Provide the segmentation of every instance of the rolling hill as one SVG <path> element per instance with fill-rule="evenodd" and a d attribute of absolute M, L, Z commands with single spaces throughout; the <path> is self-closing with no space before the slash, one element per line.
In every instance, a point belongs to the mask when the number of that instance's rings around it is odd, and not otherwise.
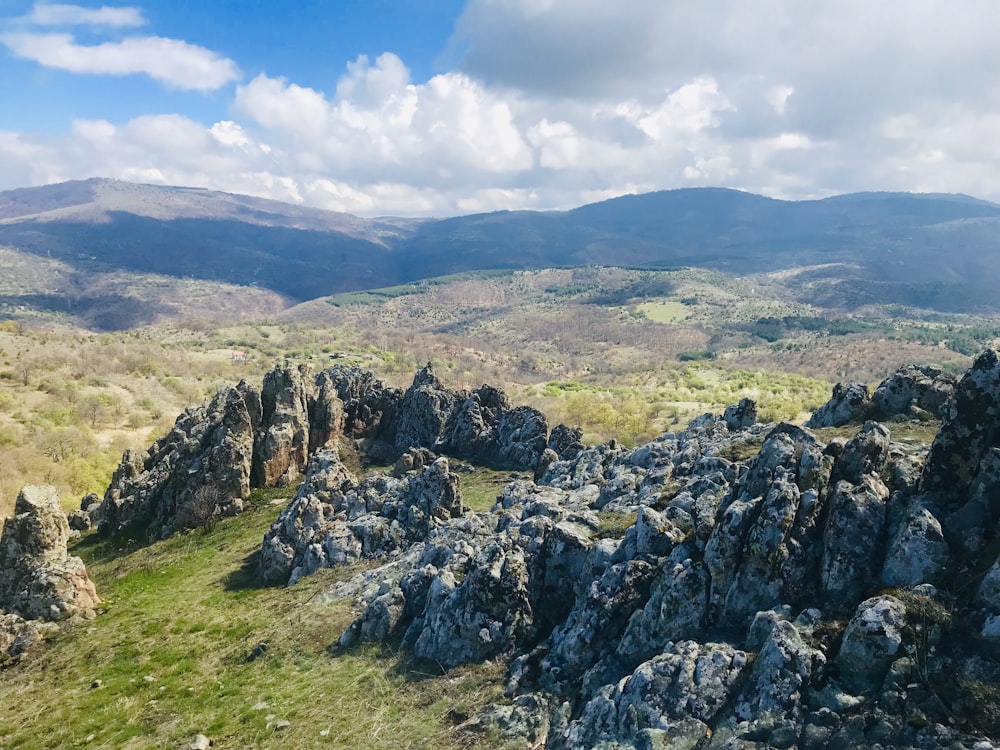
<path fill-rule="evenodd" d="M 872 304 L 901 304 L 954 312 L 990 312 L 999 308 L 993 291 L 1000 278 L 1000 206 L 963 195 L 862 193 L 811 201 L 784 201 L 722 188 L 680 189 L 618 198 L 564 212 L 499 212 L 434 220 L 364 219 L 345 214 L 199 189 L 139 185 L 118 181 L 94 179 L 0 193 L 0 309 L 49 311 L 80 316 L 85 324 L 99 328 L 121 328 L 201 311 L 186 304 L 176 280 L 203 282 L 200 288 L 230 285 L 247 290 L 245 316 L 340 292 L 381 287 L 465 271 L 603 265 L 710 268 L 736 274 L 807 268 L 796 280 L 803 294 L 816 304 L 845 309 Z M 97 315 L 105 307 L 118 312 Z"/>

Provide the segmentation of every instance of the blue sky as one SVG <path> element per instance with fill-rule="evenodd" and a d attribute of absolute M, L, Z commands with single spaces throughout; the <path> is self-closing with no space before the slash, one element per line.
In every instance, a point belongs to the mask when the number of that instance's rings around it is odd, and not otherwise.
<path fill-rule="evenodd" d="M 793 0 L 406 0 L 272 2 L 231 0 L 77 4 L 0 0 L 0 190 L 96 176 L 241 192 L 365 215 L 444 215 L 499 209 L 564 208 L 629 192 L 717 184 L 785 198 L 809 198 L 858 190 L 961 192 L 1000 201 L 1000 17 L 990 0 L 964 0 L 960 13 L 942 0 L 834 0 L 819 5 Z"/>

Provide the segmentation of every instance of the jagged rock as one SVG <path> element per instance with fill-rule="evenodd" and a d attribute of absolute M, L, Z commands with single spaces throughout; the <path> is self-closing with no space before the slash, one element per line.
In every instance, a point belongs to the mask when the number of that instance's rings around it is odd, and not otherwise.
<path fill-rule="evenodd" d="M 901 650 L 906 616 L 906 608 L 902 601 L 891 595 L 882 595 L 863 601 L 858 607 L 847 627 L 837 659 L 840 670 L 840 680 L 850 691 L 859 692 L 882 684 L 890 664 Z"/>
<path fill-rule="evenodd" d="M 774 624 L 754 662 L 749 680 L 744 686 L 732 712 L 733 718 L 742 721 L 785 715 L 796 710 L 801 704 L 804 694 L 825 666 L 826 659 L 823 653 L 809 645 L 808 639 L 812 631 L 812 626 L 818 618 L 819 612 L 807 612 L 794 621 L 778 620 Z"/>
<path fill-rule="evenodd" d="M 316 396 L 310 409 L 310 445 L 312 450 L 335 444 L 341 435 L 359 441 L 370 459 L 382 461 L 393 459 L 398 455 L 395 449 L 397 415 L 402 397 L 401 391 L 386 386 L 369 371 L 354 367 L 332 367 L 318 374 L 315 380 Z"/>
<path fill-rule="evenodd" d="M 677 560 L 682 555 L 678 554 L 665 561 L 652 586 L 649 599 L 643 608 L 633 614 L 615 650 L 616 656 L 625 665 L 634 665 L 651 658 L 662 650 L 669 640 L 693 638 L 701 633 L 707 611 L 707 593 L 710 577 L 704 563 L 687 557 Z"/>
<path fill-rule="evenodd" d="M 945 406 L 953 395 L 957 380 L 934 367 L 909 365 L 903 367 L 880 384 L 872 395 L 872 417 L 876 419 L 888 419 L 899 416 L 917 416 L 923 413 L 936 417 L 940 417 Z"/>
<path fill-rule="evenodd" d="M 682 641 L 668 644 L 663 653 L 642 664 L 616 685 L 605 686 L 587 703 L 579 719 L 573 721 L 558 746 L 569 748 L 597 747 L 604 743 L 628 746 L 693 748 L 712 736 L 711 726 L 749 662 L 748 655 L 724 643 L 698 643 L 694 641 Z"/>
<path fill-rule="evenodd" d="M 548 654 L 540 662 L 540 685 L 546 689 L 561 694 L 583 677 L 584 673 L 614 648 L 633 613 L 648 599 L 650 586 L 657 572 L 656 568 L 642 560 L 630 560 L 610 566 L 579 598 L 563 623 L 557 626 L 550 637 L 551 647 Z"/>
<path fill-rule="evenodd" d="M 867 476 L 878 475 L 885 466 L 889 455 L 890 433 L 884 426 L 876 422 L 869 421 L 864 424 L 862 428 L 844 447 L 834 464 L 829 480 L 832 485 L 843 479 L 852 484 L 859 484 Z"/>
<path fill-rule="evenodd" d="M 287 367 L 276 367 L 264 376 L 260 397 L 261 408 L 260 433 L 255 441 L 252 480 L 256 486 L 277 486 L 287 484 L 297 477 L 305 467 L 309 451 L 310 423 L 309 412 L 309 388 L 305 379 L 306 371 L 303 367 L 296 368 Z"/>
<path fill-rule="evenodd" d="M 392 471 L 392 476 L 396 478 L 400 478 L 412 471 L 421 471 L 425 468 L 433 463 L 437 458 L 436 454 L 426 448 L 421 448 L 416 447 L 407 449 L 397 460 Z"/>
<path fill-rule="evenodd" d="M 911 587 L 928 581 L 939 573 L 947 563 L 949 552 L 939 520 L 919 501 L 914 503 L 890 540 L 881 573 L 881 581 L 885 586 L 900 587 Z"/>
<path fill-rule="evenodd" d="M 0 610 L 19 615 L 26 619 L 59 621 L 73 616 L 93 618 L 99 600 L 82 560 L 68 554 L 67 547 L 70 531 L 56 491 L 52 486 L 26 486 L 20 491 L 15 504 L 15 515 L 5 520 L 0 541 Z"/>
<path fill-rule="evenodd" d="M 1000 445 L 1000 361 L 995 351 L 987 350 L 979 356 L 957 386 L 953 397 L 944 410 L 941 426 L 931 446 L 921 479 L 920 489 L 942 504 L 946 510 L 955 510 L 966 501 L 984 455 L 993 447 Z"/>
<path fill-rule="evenodd" d="M 317 544 L 332 529 L 338 508 L 343 506 L 343 495 L 355 487 L 355 478 L 341 462 L 335 449 L 327 448 L 314 455 L 308 465 L 306 479 L 299 488 L 296 495 L 265 535 L 261 551 L 260 562 L 261 578 L 265 584 L 287 583 L 297 565 L 303 565 L 312 546 Z M 325 562 L 346 562 L 346 558 L 333 560 L 320 554 L 321 550 L 316 550 L 309 557 L 317 570 Z"/>
<path fill-rule="evenodd" d="M 328 449 L 318 453 L 310 463 L 307 478 L 293 499 L 265 535 L 261 552 L 261 578 L 266 583 L 292 583 L 319 569 L 361 558 L 380 558 L 426 538 L 435 525 L 463 514 L 459 476 L 449 471 L 448 459 L 440 458 L 422 472 L 403 479 L 381 476 L 367 478 L 355 486 L 353 477 L 340 462 L 335 453 Z"/>
<path fill-rule="evenodd" d="M 415 656 L 432 660 L 447 669 L 466 663 L 482 661 L 510 651 L 522 643 L 532 624 L 531 608 L 528 599 L 528 573 L 523 552 L 518 547 L 498 541 L 482 550 L 474 559 L 464 580 L 458 583 L 449 571 L 443 571 L 430 583 L 420 633 L 413 646 Z"/>
<path fill-rule="evenodd" d="M 398 409 L 395 444 L 397 452 L 403 452 L 412 447 L 434 448 L 439 442 L 444 434 L 446 425 L 458 401 L 458 394 L 445 388 L 434 374 L 432 366 L 429 362 L 425 367 L 417 372 L 411 385 L 404 394 Z"/>
<path fill-rule="evenodd" d="M 828 605 L 837 610 L 849 609 L 874 585 L 885 548 L 885 502 L 889 493 L 876 477 L 866 476 L 860 485 L 853 485 L 845 481 L 838 482 L 829 501 L 830 510 L 824 534 L 824 545 L 820 581 L 821 594 Z"/>
<path fill-rule="evenodd" d="M 756 423 L 757 417 L 757 405 L 755 400 L 745 397 L 738 404 L 728 406 L 725 410 L 723 418 L 729 430 L 734 431 L 742 430 L 752 426 Z"/>
<path fill-rule="evenodd" d="M 583 431 L 578 427 L 570 427 L 564 424 L 560 424 L 553 427 L 548 440 L 547 447 L 555 452 L 559 460 L 570 461 L 576 458 L 587 447 L 582 443 Z"/>
<path fill-rule="evenodd" d="M 144 460 L 131 451 L 126 451 L 100 506 L 92 515 L 97 519 L 99 532 L 106 535 L 147 526 L 153 538 L 164 538 L 177 529 L 199 525 L 216 515 L 231 515 L 242 511 L 244 499 L 249 495 L 255 435 L 261 420 L 260 396 L 254 388 L 242 381 L 238 386 L 222 388 L 206 405 L 186 410 L 177 420 L 173 429 L 150 448 Z"/>
<path fill-rule="evenodd" d="M 492 386 L 485 385 L 463 398 L 457 397 L 458 403 L 449 417 L 440 442 L 443 449 L 452 455 L 479 463 L 483 463 L 483 456 L 494 450 L 493 445 L 495 438 L 494 432 L 501 415 L 510 410 L 511 406 L 509 399 L 503 391 Z"/>
<path fill-rule="evenodd" d="M 860 383 L 850 383 L 846 385 L 839 383 L 834 386 L 831 399 L 825 404 L 815 411 L 805 425 L 812 428 L 834 427 L 864 420 L 868 415 L 871 405 L 868 387 Z"/>

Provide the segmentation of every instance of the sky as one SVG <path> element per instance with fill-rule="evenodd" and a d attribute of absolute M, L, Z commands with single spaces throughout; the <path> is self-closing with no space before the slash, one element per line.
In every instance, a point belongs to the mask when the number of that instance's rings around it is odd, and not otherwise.
<path fill-rule="evenodd" d="M 809 199 L 856 191 L 960 192 L 1000 203 L 1000 17 L 993 0 L 823 0 L 445 0 L 153 0 L 124 4 L 65 4 L 0 0 L 0 191 L 97 176 L 242 193 L 366 216 L 443 216 L 497 210 L 564 209 L 629 193 L 697 186 L 729 187 L 785 199 Z"/>

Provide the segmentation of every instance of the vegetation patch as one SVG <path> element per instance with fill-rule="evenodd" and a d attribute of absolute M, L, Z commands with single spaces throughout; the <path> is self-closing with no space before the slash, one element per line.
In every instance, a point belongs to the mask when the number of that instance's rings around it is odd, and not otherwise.
<path fill-rule="evenodd" d="M 0 702 L 0 746 L 10 748 L 113 747 L 183 747 L 195 733 L 205 733 L 220 747 L 298 747 L 446 748 L 458 746 L 448 715 L 456 709 L 469 715 L 499 696 L 503 664 L 493 663 L 455 670 L 446 677 L 421 673 L 404 660 L 375 646 L 332 657 L 328 649 L 355 615 L 349 602 L 328 601 L 321 595 L 335 582 L 359 570 L 356 566 L 322 571 L 289 588 L 259 588 L 256 584 L 259 541 L 277 512 L 260 496 L 249 513 L 220 521 L 212 532 L 193 531 L 132 551 L 120 547 L 124 540 L 83 539 L 70 551 L 83 557 L 103 599 L 103 611 L 96 620 L 66 630 L 20 664 L 4 671 Z M 59 677 L 39 681 L 40 673 Z"/>
<path fill-rule="evenodd" d="M 620 539 L 624 537 L 629 528 L 633 526 L 637 519 L 637 513 L 624 513 L 613 511 L 605 511 L 598 514 L 600 525 L 593 535 L 595 539 Z"/>
<path fill-rule="evenodd" d="M 657 323 L 668 324 L 683 321 L 691 315 L 691 306 L 681 301 L 666 300 L 642 303 L 636 307 L 636 312 L 640 314 L 647 319 Z"/>

